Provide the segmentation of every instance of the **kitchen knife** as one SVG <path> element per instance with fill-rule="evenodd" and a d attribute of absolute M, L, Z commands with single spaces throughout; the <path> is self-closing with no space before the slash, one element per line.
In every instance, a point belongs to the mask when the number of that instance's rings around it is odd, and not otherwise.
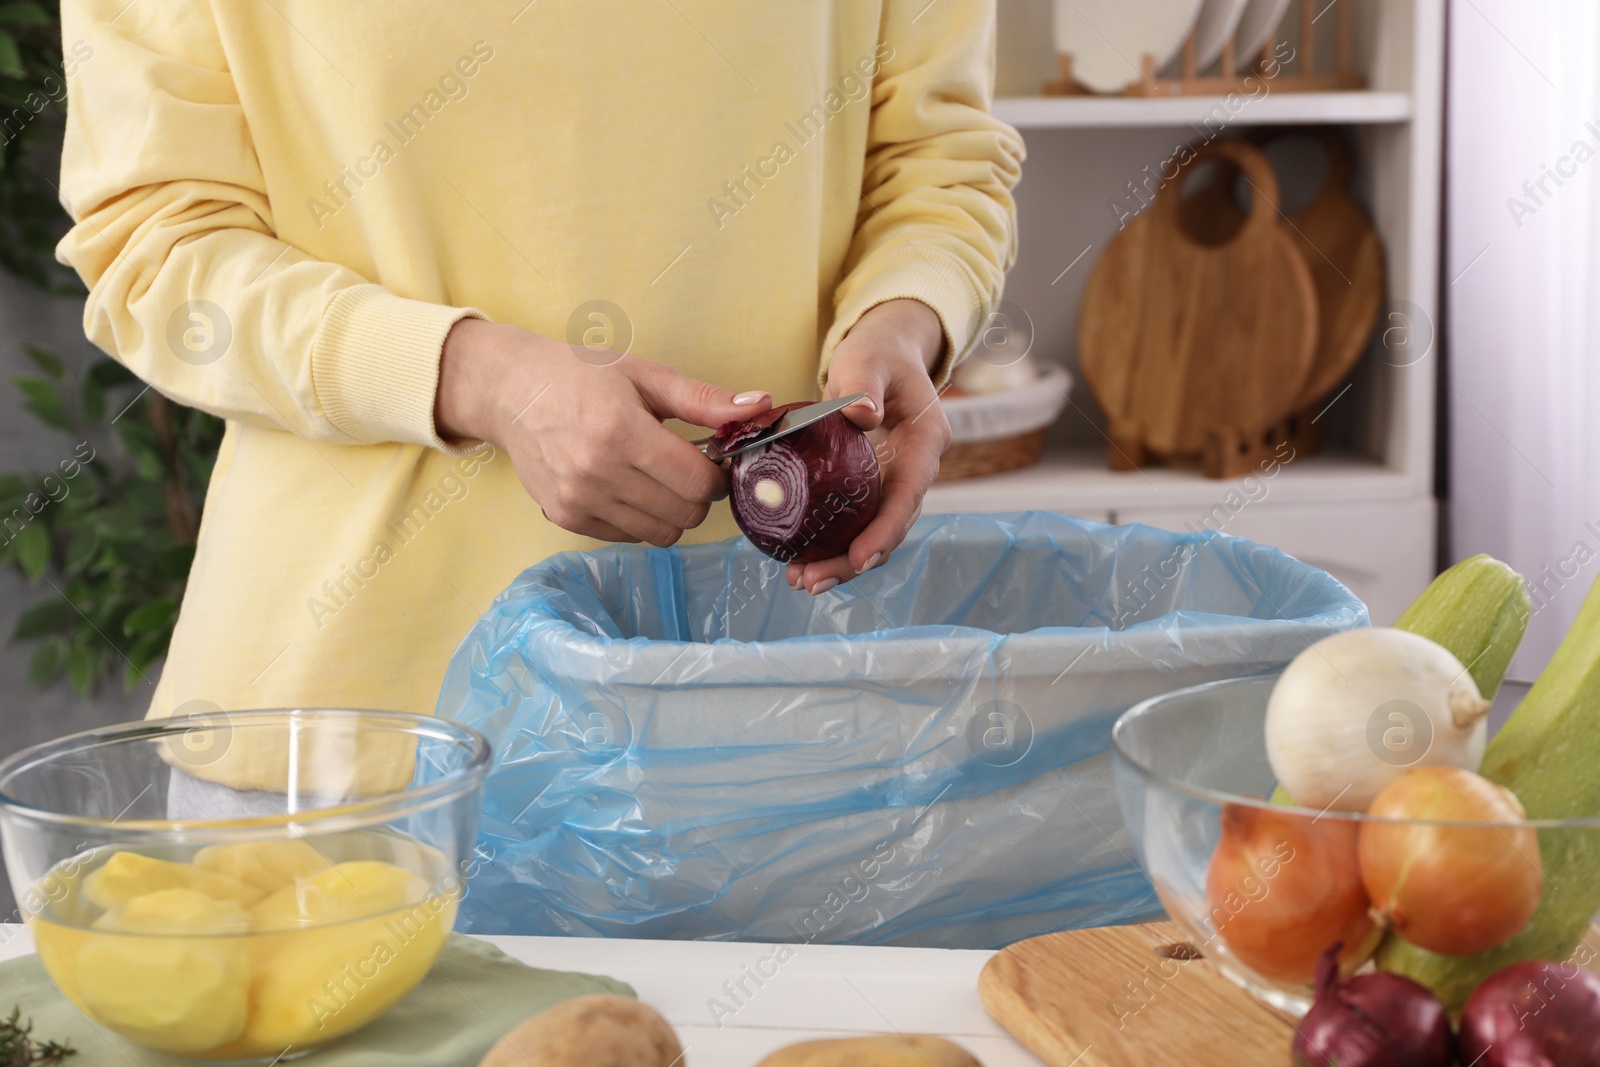
<path fill-rule="evenodd" d="M 764 446 L 779 438 L 803 428 L 844 408 L 864 398 L 867 394 L 854 394 L 812 404 L 789 412 L 760 436 L 744 442 L 725 453 L 716 446 L 714 436 L 692 442 L 701 452 L 714 462 L 721 463 L 746 451 Z"/>

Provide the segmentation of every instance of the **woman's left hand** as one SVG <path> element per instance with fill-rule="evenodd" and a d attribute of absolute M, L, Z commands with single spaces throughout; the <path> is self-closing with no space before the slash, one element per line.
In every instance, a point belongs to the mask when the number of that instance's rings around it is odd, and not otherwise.
<path fill-rule="evenodd" d="M 881 564 L 899 546 L 920 514 L 923 497 L 938 471 L 939 460 L 951 442 L 951 431 L 929 374 L 944 346 L 944 332 L 938 316 L 927 305 L 913 299 L 896 299 L 875 306 L 860 318 L 837 347 L 830 365 L 824 399 L 864 392 L 867 398 L 844 409 L 844 414 L 863 430 L 885 429 L 876 448 L 882 473 L 882 494 L 877 515 L 852 543 L 846 555 L 806 564 L 789 563 L 786 576 L 790 586 L 818 594 Z"/>

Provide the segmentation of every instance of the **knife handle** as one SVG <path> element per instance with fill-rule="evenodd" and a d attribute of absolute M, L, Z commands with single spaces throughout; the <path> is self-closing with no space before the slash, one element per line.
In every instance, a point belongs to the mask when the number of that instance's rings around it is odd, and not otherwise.
<path fill-rule="evenodd" d="M 699 451 L 714 463 L 720 465 L 728 459 L 716 445 L 714 437 L 706 437 L 691 442 Z"/>

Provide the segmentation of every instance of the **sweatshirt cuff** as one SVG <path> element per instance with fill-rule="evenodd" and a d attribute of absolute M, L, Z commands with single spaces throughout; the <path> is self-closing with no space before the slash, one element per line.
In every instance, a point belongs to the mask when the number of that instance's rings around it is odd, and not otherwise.
<path fill-rule="evenodd" d="M 396 442 L 421 445 L 460 455 L 478 446 L 476 442 L 445 443 L 433 423 L 442 345 L 452 326 L 463 318 L 487 318 L 479 311 L 402 298 L 380 286 L 367 283 L 339 291 L 327 307 L 313 343 L 311 359 L 313 390 L 330 423 L 354 440 L 365 443 Z"/>
<path fill-rule="evenodd" d="M 943 388 L 953 370 L 972 347 L 985 306 L 965 264 L 957 257 L 940 249 L 925 246 L 873 257 L 859 265 L 841 285 L 835 317 L 822 346 L 818 385 L 825 388 L 829 366 L 837 345 L 866 312 L 887 301 L 904 298 L 919 300 L 938 315 L 945 335 L 945 350 L 931 374 L 935 388 Z M 857 277 L 868 270 L 871 276 Z"/>

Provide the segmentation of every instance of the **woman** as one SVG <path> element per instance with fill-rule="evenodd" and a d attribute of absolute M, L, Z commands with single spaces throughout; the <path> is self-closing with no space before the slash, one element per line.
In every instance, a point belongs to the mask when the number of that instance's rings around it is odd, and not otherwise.
<path fill-rule="evenodd" d="M 1023 151 L 1015 131 L 991 117 L 993 0 L 604 0 L 525 0 L 467 5 L 306 0 L 65 0 L 64 37 L 91 50 L 72 80 L 60 192 L 76 223 L 57 251 L 88 284 L 87 335 L 165 395 L 227 418 L 187 593 L 151 714 L 210 707 L 357 706 L 431 713 L 448 656 L 471 623 L 520 570 L 555 552 L 615 541 L 713 540 L 733 535 L 722 474 L 661 420 L 712 426 L 810 395 L 868 394 L 848 415 L 889 434 L 882 510 L 843 557 L 788 569 L 790 584 L 818 595 L 883 561 L 908 532 L 949 436 L 934 395 L 974 338 L 1014 255 L 1013 188 Z"/>

